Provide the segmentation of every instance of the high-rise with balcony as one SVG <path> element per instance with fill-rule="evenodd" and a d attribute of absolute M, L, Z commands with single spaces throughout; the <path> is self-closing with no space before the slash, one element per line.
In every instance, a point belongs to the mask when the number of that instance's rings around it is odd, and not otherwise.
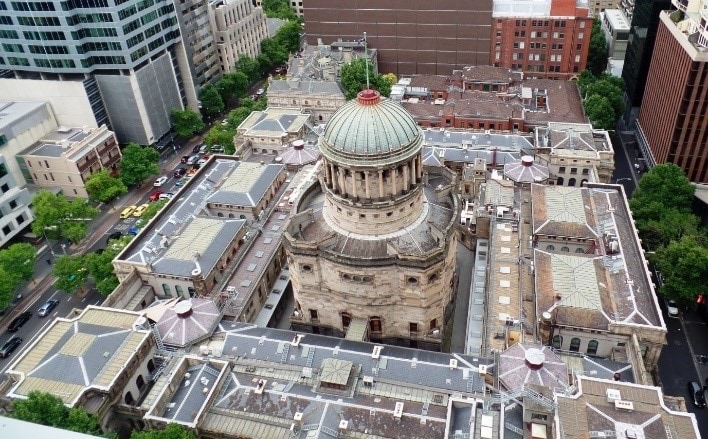
<path fill-rule="evenodd" d="M 588 3 L 584 0 L 532 0 L 521 2 L 514 0 L 494 0 L 493 19 L 490 52 L 493 65 L 524 72 L 528 77 L 546 79 L 569 79 L 576 76 L 585 69 L 590 40 L 592 24 L 592 18 Z"/>
<path fill-rule="evenodd" d="M 661 12 L 657 35 L 637 124 L 638 141 L 650 165 L 662 163 L 674 163 L 681 167 L 691 181 L 708 184 L 708 95 L 708 0 L 672 0 L 677 10 Z"/>
<path fill-rule="evenodd" d="M 187 98 L 191 97 L 190 105 L 196 108 L 195 93 L 185 93 L 185 87 L 192 87 L 192 82 L 182 81 L 182 72 L 188 65 L 182 44 L 174 4 L 165 0 L 49 0 L 40 2 L 23 0 L 12 1 L 0 0 L 0 69 L 6 69 L 5 79 L 0 80 L 0 94 L 13 99 L 23 99 L 21 95 L 33 89 L 41 88 L 49 95 L 62 94 L 64 81 L 81 81 L 94 111 L 96 127 L 109 122 L 121 142 L 133 141 L 144 144 L 154 144 L 170 130 L 170 110 L 187 106 Z"/>

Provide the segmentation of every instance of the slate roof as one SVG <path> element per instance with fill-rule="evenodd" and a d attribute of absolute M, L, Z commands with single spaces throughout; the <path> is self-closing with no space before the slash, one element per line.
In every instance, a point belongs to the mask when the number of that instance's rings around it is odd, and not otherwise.
<path fill-rule="evenodd" d="M 299 132 L 303 127 L 309 118 L 309 115 L 303 113 L 296 109 L 278 108 L 268 108 L 263 111 L 254 111 L 239 125 L 237 129 L 239 133 L 244 132 L 244 135 L 253 137 L 262 136 L 276 136 Z"/>
<path fill-rule="evenodd" d="M 532 185 L 533 215 L 533 227 L 536 234 L 540 230 L 544 235 L 560 237 L 579 236 L 595 240 L 594 253 L 554 253 L 538 248 L 534 250 L 535 286 L 538 314 L 548 311 L 554 313 L 557 324 L 607 330 L 609 323 L 643 325 L 666 330 L 636 231 L 628 209 L 628 202 L 620 186 L 590 183 L 584 188 Z M 617 238 L 620 250 L 612 255 L 606 250 L 604 238 L 607 234 Z M 556 206 L 547 207 L 545 198 L 550 192 L 558 195 L 552 203 Z"/>
<path fill-rule="evenodd" d="M 232 206 L 256 206 L 262 200 L 284 169 L 283 164 L 271 164 L 263 165 L 259 163 L 245 162 L 237 162 L 232 172 L 215 186 L 215 191 L 206 198 L 207 203 L 213 203 L 224 204 Z"/>
<path fill-rule="evenodd" d="M 336 97 L 344 98 L 344 94 L 337 82 L 331 81 L 309 80 L 274 80 L 270 82 L 266 95 L 277 94 L 285 94 L 298 93 L 310 96 L 311 95 L 315 100 L 317 96 Z"/>
<path fill-rule="evenodd" d="M 536 183 L 546 181 L 549 177 L 549 171 L 547 167 L 537 163 L 533 163 L 528 165 L 521 161 L 504 164 L 504 176 L 518 183 Z"/>
<path fill-rule="evenodd" d="M 543 386 L 551 389 L 558 388 L 564 390 L 569 387 L 569 377 L 567 367 L 560 357 L 553 352 L 549 346 L 535 345 L 517 343 L 500 354 L 498 375 L 501 383 L 507 390 L 511 392 L 525 388 L 530 384 Z M 542 366 L 538 368 L 530 366 L 525 357 L 530 352 L 540 355 L 543 360 Z"/>
<path fill-rule="evenodd" d="M 513 82 L 515 74 L 509 69 L 498 67 L 481 65 L 479 66 L 471 66 L 463 68 L 462 75 L 463 80 L 470 82 L 488 82 L 509 83 Z"/>
<path fill-rule="evenodd" d="M 70 406 L 76 404 L 82 394 L 91 388 L 108 393 L 114 381 L 128 364 L 138 350 L 150 336 L 149 331 L 137 331 L 133 328 L 141 314 L 129 311 L 89 306 L 75 319 L 58 318 L 27 348 L 9 368 L 7 373 L 17 376 L 18 381 L 8 395 L 12 397 L 26 396 L 32 391 L 38 390 L 50 393 L 61 398 L 64 403 Z"/>
<path fill-rule="evenodd" d="M 571 396 L 555 395 L 558 403 L 557 416 L 564 439 L 582 439 L 590 437 L 601 437 L 592 434 L 598 432 L 608 432 L 613 435 L 607 437 L 634 437 L 638 439 L 699 439 L 700 435 L 695 415 L 690 413 L 673 411 L 667 408 L 664 402 L 661 388 L 612 381 L 580 376 L 578 380 L 578 393 Z M 608 389 L 618 391 L 622 401 L 632 402 L 632 410 L 616 408 L 613 402 L 608 402 Z M 634 436 L 627 435 L 628 431 L 634 432 Z"/>
<path fill-rule="evenodd" d="M 449 77 L 440 75 L 416 75 L 411 78 L 409 86 L 412 87 L 419 87 L 426 88 L 430 91 L 446 91 L 450 87 L 451 83 Z"/>

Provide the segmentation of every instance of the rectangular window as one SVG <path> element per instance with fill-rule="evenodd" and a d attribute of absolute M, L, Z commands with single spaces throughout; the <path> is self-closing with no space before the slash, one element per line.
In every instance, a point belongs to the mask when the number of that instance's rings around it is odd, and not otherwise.
<path fill-rule="evenodd" d="M 309 309 L 310 319 L 315 321 L 318 320 L 318 311 L 314 309 Z"/>
<path fill-rule="evenodd" d="M 15 209 L 18 205 L 18 204 L 15 198 L 14 200 L 9 201 L 9 205 L 11 209 Z"/>
<path fill-rule="evenodd" d="M 584 37 L 584 32 L 579 32 L 578 35 L 578 39 L 582 40 Z"/>
<path fill-rule="evenodd" d="M 409 325 L 409 330 L 411 334 L 417 334 L 418 330 L 418 324 L 416 323 L 410 322 Z"/>

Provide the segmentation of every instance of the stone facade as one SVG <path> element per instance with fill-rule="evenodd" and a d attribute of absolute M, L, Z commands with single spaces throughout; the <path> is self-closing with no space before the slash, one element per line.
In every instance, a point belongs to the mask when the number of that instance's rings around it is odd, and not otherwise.
<path fill-rule="evenodd" d="M 218 0 L 210 2 L 210 10 L 211 24 L 219 56 L 219 60 L 223 72 L 230 72 L 240 57 L 245 55 L 255 59 L 260 53 L 260 43 L 268 37 L 265 16 L 261 7 L 254 7 L 249 0 Z"/>
<path fill-rule="evenodd" d="M 327 122 L 335 112 L 347 102 L 344 94 L 336 82 L 311 80 L 302 81 L 293 79 L 294 80 L 272 80 L 267 91 L 268 106 L 276 108 L 299 108 L 304 112 L 311 114 L 314 123 Z"/>
<path fill-rule="evenodd" d="M 438 350 L 446 306 L 452 301 L 455 274 L 456 236 L 454 224 L 458 208 L 457 198 L 449 189 L 456 184 L 438 176 L 426 184 L 428 177 L 422 166 L 422 133 L 408 114 L 390 100 L 381 100 L 377 93 L 365 91 L 334 115 L 319 143 L 323 158 L 319 187 L 312 187 L 310 198 L 323 204 L 319 210 L 314 202 L 304 202 L 291 220 L 285 233 L 285 241 L 296 304 L 293 327 L 342 336 L 354 321 L 365 327 L 364 336 L 373 341 L 385 341 L 412 346 L 422 345 Z M 377 134 L 359 130 L 359 126 L 375 127 Z"/>

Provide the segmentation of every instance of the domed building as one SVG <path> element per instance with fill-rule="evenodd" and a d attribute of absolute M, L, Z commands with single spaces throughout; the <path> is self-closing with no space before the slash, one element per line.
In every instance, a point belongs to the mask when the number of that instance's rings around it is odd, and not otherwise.
<path fill-rule="evenodd" d="M 310 187 L 300 201 L 284 235 L 296 305 L 292 323 L 293 329 L 412 346 L 439 348 L 446 306 L 452 301 L 455 278 L 456 237 L 454 224 L 458 208 L 457 199 L 453 192 L 455 173 L 428 175 L 422 165 L 422 131 L 403 107 L 374 91 L 365 90 L 333 115 L 318 142 L 321 154 L 319 182 Z"/>

